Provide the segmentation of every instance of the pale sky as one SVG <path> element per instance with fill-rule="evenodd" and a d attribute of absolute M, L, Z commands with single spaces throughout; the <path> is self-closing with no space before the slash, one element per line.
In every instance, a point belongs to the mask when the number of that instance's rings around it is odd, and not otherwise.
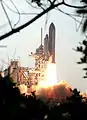
<path fill-rule="evenodd" d="M 8 62 L 8 55 L 10 59 L 11 58 L 19 58 L 20 56 L 21 65 L 24 66 L 32 67 L 34 64 L 34 62 L 31 57 L 28 56 L 28 55 L 31 51 L 35 53 L 35 49 L 40 45 L 40 38 L 41 38 L 40 34 L 41 26 L 43 29 L 43 40 L 44 38 L 46 33 L 48 33 L 50 23 L 53 22 L 56 28 L 56 56 L 57 72 L 58 80 L 64 80 L 68 83 L 74 88 L 76 87 L 79 89 L 77 90 L 86 91 L 87 89 L 87 79 L 83 79 L 84 71 L 82 71 L 82 69 L 83 65 L 79 65 L 75 62 L 78 62 L 81 55 L 78 53 L 72 50 L 72 48 L 77 48 L 75 47 L 79 44 L 77 43 L 81 41 L 85 38 L 81 33 L 81 30 L 78 31 L 80 32 L 76 32 L 76 30 L 75 21 L 71 18 L 55 10 L 51 10 L 53 11 L 49 12 L 48 19 L 48 21 L 46 29 L 45 28 L 44 30 L 45 26 L 46 15 L 45 15 L 36 21 L 26 28 L 15 34 L 7 38 L 0 42 L 0 45 L 5 44 L 3 45 L 7 45 L 7 48 L 0 48 L 0 59 L 5 61 Z M 72 12 L 71 11 L 70 9 L 66 9 L 66 11 Z M 21 19 L 25 21 L 25 17 L 24 17 Z M 66 8 L 62 7 L 63 10 L 65 10 L 65 9 Z M 16 53 L 14 56 L 14 54 L 16 48 Z M 3 22 L 3 17 L 2 20 Z"/>

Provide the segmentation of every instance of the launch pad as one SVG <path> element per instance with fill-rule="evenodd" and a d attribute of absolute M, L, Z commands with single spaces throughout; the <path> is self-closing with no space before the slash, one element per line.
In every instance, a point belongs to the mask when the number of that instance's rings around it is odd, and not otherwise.
<path fill-rule="evenodd" d="M 44 72 L 46 69 L 48 63 L 50 60 L 50 63 L 55 63 L 55 27 L 53 23 L 51 23 L 49 27 L 49 34 L 46 34 L 45 38 L 44 39 L 44 44 L 42 44 L 42 27 L 41 30 L 41 45 L 37 48 L 35 53 L 32 53 L 31 51 L 31 56 L 33 56 L 35 60 L 35 70 L 37 71 L 38 69 L 38 72 L 35 77 L 37 80 L 38 81 L 45 79 L 44 78 Z"/>
<path fill-rule="evenodd" d="M 9 66 L 10 67 L 5 70 L 4 71 L 4 76 L 6 76 L 8 72 L 9 69 L 10 74 L 14 81 L 18 83 L 19 84 L 26 84 L 28 87 L 32 85 L 37 85 L 40 80 L 44 80 L 45 71 L 47 67 L 48 62 L 50 61 L 50 63 L 55 63 L 55 27 L 53 23 L 51 23 L 49 27 L 49 31 L 47 35 L 46 33 L 46 36 L 45 36 L 43 44 L 42 43 L 43 40 L 42 35 L 42 27 L 41 30 L 41 42 L 40 46 L 36 49 L 35 53 L 31 52 L 32 53 L 28 56 L 34 57 L 35 61 L 35 66 L 34 68 L 22 67 L 20 65 L 20 61 L 16 60 L 11 60 L 11 61 Z"/>

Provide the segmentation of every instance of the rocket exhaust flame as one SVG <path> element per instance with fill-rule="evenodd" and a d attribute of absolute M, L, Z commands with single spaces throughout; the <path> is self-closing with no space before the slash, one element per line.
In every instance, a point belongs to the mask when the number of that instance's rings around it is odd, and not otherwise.
<path fill-rule="evenodd" d="M 71 96 L 72 94 L 71 90 L 70 92 L 71 87 L 65 82 L 64 81 L 60 82 L 59 83 L 57 79 L 56 68 L 56 64 L 48 62 L 50 63 L 47 64 L 47 68 L 45 72 L 45 76 L 44 80 L 39 82 L 36 88 L 36 95 L 43 98 L 49 99 L 49 98 L 64 99 L 67 97 Z"/>
<path fill-rule="evenodd" d="M 41 87 L 46 88 L 47 88 L 52 86 L 56 84 L 57 82 L 56 69 L 56 64 L 50 63 L 48 63 L 47 68 L 45 72 L 45 76 L 44 80 L 39 82 L 38 85 L 39 88 L 43 88 Z"/>

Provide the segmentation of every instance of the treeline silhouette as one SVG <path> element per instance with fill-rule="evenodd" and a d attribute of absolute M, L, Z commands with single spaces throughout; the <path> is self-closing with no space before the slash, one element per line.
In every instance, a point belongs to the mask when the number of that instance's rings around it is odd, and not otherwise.
<path fill-rule="evenodd" d="M 71 92 L 73 92 L 73 94 L 70 98 L 66 98 L 66 101 L 59 103 L 53 105 L 55 106 L 49 106 L 48 104 L 41 100 L 36 98 L 35 94 L 33 91 L 31 95 L 24 96 L 26 95 L 22 94 L 24 95 L 21 95 L 19 90 L 16 86 L 16 85 L 12 80 L 9 75 L 3 78 L 0 75 L 0 117 L 1 117 L 0 119 L 20 119 L 37 120 L 59 120 L 73 120 L 82 119 L 82 120 L 87 118 L 87 102 L 86 98 L 83 98 L 80 94 L 80 92 L 75 89 Z"/>

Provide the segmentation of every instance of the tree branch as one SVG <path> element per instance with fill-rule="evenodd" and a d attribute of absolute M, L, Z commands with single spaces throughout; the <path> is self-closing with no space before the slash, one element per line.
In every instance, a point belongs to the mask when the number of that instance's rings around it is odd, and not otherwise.
<path fill-rule="evenodd" d="M 53 6 L 51 6 L 39 14 L 31 20 L 24 24 L 19 27 L 18 27 L 14 29 L 11 30 L 13 31 L 10 31 L 7 33 L 1 36 L 0 35 L 0 40 L 1 40 L 8 37 L 13 34 L 18 32 L 29 25 L 42 16 L 46 13 L 58 6 L 61 5 L 63 5 L 63 2 L 56 4 Z"/>
<path fill-rule="evenodd" d="M 3 1 L 3 2 L 9 10 L 16 14 L 25 15 L 37 15 L 39 13 L 30 13 L 26 12 L 28 13 L 24 12 L 18 12 L 14 10 L 10 7 Z"/>
<path fill-rule="evenodd" d="M 47 0 L 51 3 L 49 4 L 52 4 L 52 1 L 51 0 Z"/>
<path fill-rule="evenodd" d="M 2 2 L 1 1 L 1 5 L 4 11 L 7 18 L 9 24 L 11 28 L 12 29 L 13 29 L 9 18 L 7 13 L 4 7 Z"/>
<path fill-rule="evenodd" d="M 12 0 L 9 1 L 13 4 L 13 5 L 18 13 L 19 17 L 18 21 L 13 25 L 15 26 L 19 23 L 20 19 L 20 14 L 18 9 Z"/>
<path fill-rule="evenodd" d="M 64 0 L 62 2 L 54 4 L 50 6 L 45 10 L 40 13 L 32 19 L 24 24 L 14 29 L 13 29 L 7 33 L 3 35 L 0 36 L 0 40 L 1 40 L 8 37 L 13 34 L 18 32 L 24 28 L 28 26 L 36 20 L 42 16 L 46 13 L 55 8 L 56 7 L 61 6 L 59 5 L 64 5 L 68 7 L 75 8 L 86 8 L 87 6 L 87 5 L 81 6 L 76 6 L 65 3 Z M 28 0 L 26 0 L 26 1 L 27 1 Z M 55 1 L 56 0 L 54 0 L 54 1 Z"/>
<path fill-rule="evenodd" d="M 82 8 L 86 8 L 87 6 L 87 5 L 81 6 L 76 6 L 68 4 L 64 2 L 64 5 L 68 7 L 75 8 L 79 8 L 77 9 Z"/>
<path fill-rule="evenodd" d="M 58 8 L 57 9 L 57 10 L 70 17 L 76 21 L 76 22 L 80 23 L 81 22 L 74 17 L 73 16 L 72 14 L 67 13 L 62 10 Z"/>

